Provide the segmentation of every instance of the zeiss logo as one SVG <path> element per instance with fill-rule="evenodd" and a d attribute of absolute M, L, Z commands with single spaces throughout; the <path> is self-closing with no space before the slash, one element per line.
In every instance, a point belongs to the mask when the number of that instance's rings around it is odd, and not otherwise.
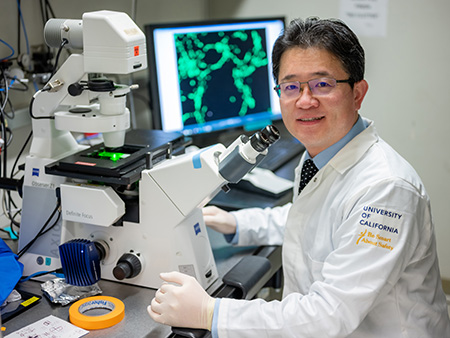
<path fill-rule="evenodd" d="M 36 176 L 39 177 L 39 168 L 33 168 L 32 171 L 32 176 Z"/>
<path fill-rule="evenodd" d="M 196 223 L 194 226 L 194 230 L 196 235 L 198 235 L 201 231 L 199 223 Z"/>

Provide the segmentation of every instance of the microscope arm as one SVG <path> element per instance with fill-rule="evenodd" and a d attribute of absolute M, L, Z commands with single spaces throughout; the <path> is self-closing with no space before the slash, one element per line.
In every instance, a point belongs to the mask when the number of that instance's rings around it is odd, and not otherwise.
<path fill-rule="evenodd" d="M 76 83 L 82 80 L 87 80 L 87 75 L 84 71 L 84 58 L 82 54 L 71 54 L 68 58 L 61 66 L 58 70 L 52 77 L 43 89 L 35 93 L 33 97 L 34 100 L 32 109 L 33 116 L 38 118 L 43 117 L 51 117 L 57 108 L 61 105 L 89 104 L 88 92 L 84 92 L 81 96 L 73 97 L 69 96 L 68 88 L 71 84 Z"/>
<path fill-rule="evenodd" d="M 36 92 L 30 105 L 30 111 L 32 118 L 33 139 L 30 150 L 30 154 L 36 156 L 44 158 L 56 158 L 65 154 L 70 153 L 79 148 L 73 136 L 68 131 L 56 129 L 54 117 L 55 110 L 62 104 L 78 104 L 89 103 L 88 92 L 85 92 L 74 100 L 68 93 L 68 86 L 72 83 L 77 82 L 86 77 L 83 70 L 83 55 L 73 53 L 50 80 L 45 88 Z M 67 97 L 69 102 L 64 101 Z"/>

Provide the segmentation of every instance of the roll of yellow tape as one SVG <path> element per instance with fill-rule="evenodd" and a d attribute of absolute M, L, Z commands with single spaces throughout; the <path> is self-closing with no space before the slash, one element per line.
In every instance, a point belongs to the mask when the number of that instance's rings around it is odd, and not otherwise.
<path fill-rule="evenodd" d="M 125 312 L 125 307 L 122 301 L 116 298 L 107 296 L 96 296 L 94 297 L 89 297 L 78 301 L 71 306 L 69 310 L 69 318 L 71 323 L 79 327 L 87 330 L 108 328 L 120 322 L 124 318 Z M 92 309 L 107 309 L 111 311 L 106 314 L 98 316 L 90 316 L 83 314 Z"/>

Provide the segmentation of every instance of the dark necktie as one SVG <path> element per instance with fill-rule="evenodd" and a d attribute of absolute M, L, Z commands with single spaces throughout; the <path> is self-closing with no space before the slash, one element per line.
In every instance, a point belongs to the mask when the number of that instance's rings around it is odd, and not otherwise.
<path fill-rule="evenodd" d="M 307 159 L 304 163 L 302 168 L 299 189 L 299 195 L 303 189 L 314 176 L 318 171 L 318 169 L 314 163 L 311 159 Z"/>

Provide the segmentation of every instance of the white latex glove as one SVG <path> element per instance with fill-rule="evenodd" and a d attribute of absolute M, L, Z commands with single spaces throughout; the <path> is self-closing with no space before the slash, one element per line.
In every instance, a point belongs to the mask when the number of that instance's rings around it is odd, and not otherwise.
<path fill-rule="evenodd" d="M 214 311 L 215 299 L 209 296 L 194 277 L 176 271 L 167 273 L 161 273 L 160 277 L 166 282 L 158 289 L 147 310 L 151 318 L 159 323 L 171 326 L 195 328 L 211 330 L 212 320 Z M 176 283 L 176 285 L 168 283 Z"/>
<path fill-rule="evenodd" d="M 219 232 L 223 234 L 235 234 L 237 225 L 235 217 L 230 213 L 224 210 L 214 206 L 207 206 L 202 209 L 204 220 L 206 225 L 212 229 Z"/>

